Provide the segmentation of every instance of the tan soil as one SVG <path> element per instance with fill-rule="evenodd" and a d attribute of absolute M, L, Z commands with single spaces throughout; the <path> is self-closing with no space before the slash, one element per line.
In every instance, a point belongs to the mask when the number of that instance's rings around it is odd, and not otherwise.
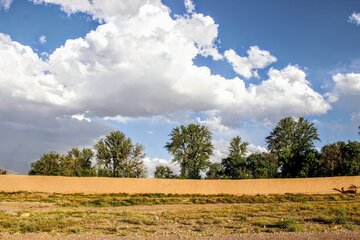
<path fill-rule="evenodd" d="M 190 180 L 168 179 L 139 179 L 87 177 L 74 177 L 30 176 L 4 175 L 0 177 L 0 191 L 10 192 L 19 191 L 57 193 L 162 193 L 185 194 L 219 194 L 223 193 L 228 194 L 246 194 L 250 195 L 263 194 L 305 193 L 306 194 L 324 194 L 335 193 L 334 188 L 339 188 L 344 187 L 345 189 L 351 185 L 360 185 L 360 176 L 350 177 L 310 178 L 282 179 L 262 179 L 240 180 Z"/>

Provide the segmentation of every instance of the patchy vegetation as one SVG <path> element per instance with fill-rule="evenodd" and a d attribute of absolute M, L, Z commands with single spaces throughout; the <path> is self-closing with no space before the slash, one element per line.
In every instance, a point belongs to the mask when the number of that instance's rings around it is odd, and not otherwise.
<path fill-rule="evenodd" d="M 134 195 L 122 194 L 91 195 L 75 194 L 53 194 L 20 192 L 8 193 L 0 192 L 0 233 L 15 233 L 42 232 L 54 234 L 109 234 L 123 236 L 158 236 L 162 235 L 185 236 L 215 236 L 229 234 L 264 232 L 286 232 L 346 230 L 356 231 L 360 230 L 360 195 L 353 194 L 321 195 L 296 195 L 292 194 L 280 195 L 237 196 L 231 195 L 192 195 L 138 194 Z"/>

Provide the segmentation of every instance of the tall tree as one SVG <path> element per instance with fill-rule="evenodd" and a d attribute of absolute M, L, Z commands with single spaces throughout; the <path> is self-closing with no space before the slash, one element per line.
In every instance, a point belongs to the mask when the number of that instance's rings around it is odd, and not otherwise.
<path fill-rule="evenodd" d="M 175 178 L 176 176 L 172 170 L 169 166 L 161 165 L 157 165 L 154 174 L 155 178 L 159 178 L 168 179 Z"/>
<path fill-rule="evenodd" d="M 306 155 L 314 151 L 314 140 L 320 140 L 316 129 L 313 124 L 302 117 L 297 120 L 291 117 L 289 117 L 280 120 L 277 125 L 266 139 L 268 149 L 273 153 L 277 155 L 283 177 L 299 177 L 304 167 Z"/>
<path fill-rule="evenodd" d="M 237 137 L 233 137 L 230 141 L 229 152 L 229 156 L 223 159 L 222 160 L 221 164 L 224 170 L 224 173 L 225 177 L 230 178 L 247 178 L 246 163 L 245 153 L 247 152 L 247 146 L 250 145 L 246 142 L 243 142 L 239 136 L 235 136 Z"/>
<path fill-rule="evenodd" d="M 209 159 L 213 152 L 212 137 L 211 133 L 206 126 L 202 126 L 197 124 L 190 124 L 187 126 L 182 125 L 173 129 L 170 135 L 170 141 L 164 146 L 173 156 L 173 161 L 179 163 L 181 170 L 180 177 L 184 178 L 188 178 L 197 179 L 201 178 L 200 172 L 205 170 L 208 166 L 210 162 Z"/>
<path fill-rule="evenodd" d="M 77 148 L 72 148 L 72 149 L 68 151 L 67 155 L 65 156 L 61 166 L 62 168 L 62 175 L 67 176 L 80 176 L 78 177 L 87 176 L 95 176 L 96 174 L 95 168 L 92 166 L 92 162 L 91 161 L 94 156 L 94 154 L 92 150 L 88 148 L 81 149 Z"/>
<path fill-rule="evenodd" d="M 350 141 L 347 143 L 341 141 L 332 144 L 328 144 L 322 147 L 321 154 L 322 165 L 326 176 L 351 176 L 360 174 L 360 143 L 355 141 Z"/>
<path fill-rule="evenodd" d="M 139 144 L 133 144 L 130 138 L 126 137 L 125 134 L 119 131 L 115 131 L 108 134 L 105 138 L 98 141 L 94 147 L 96 150 L 97 163 L 99 176 L 117 177 L 121 177 L 136 178 L 145 177 L 145 168 L 143 163 L 143 159 L 145 156 L 143 147 Z"/>
<path fill-rule="evenodd" d="M 277 160 L 275 155 L 270 153 L 264 153 L 258 154 L 260 153 L 256 154 L 252 154 L 248 156 L 246 162 L 247 160 L 246 166 L 250 173 L 252 178 L 274 178 L 278 176 Z"/>
<path fill-rule="evenodd" d="M 29 175 L 46 175 L 55 176 L 62 175 L 62 170 L 61 166 L 64 159 L 62 158 L 64 158 L 61 154 L 54 152 L 48 152 L 50 153 L 43 154 L 40 158 L 40 159 L 35 162 L 31 164 L 31 168 L 29 172 Z"/>

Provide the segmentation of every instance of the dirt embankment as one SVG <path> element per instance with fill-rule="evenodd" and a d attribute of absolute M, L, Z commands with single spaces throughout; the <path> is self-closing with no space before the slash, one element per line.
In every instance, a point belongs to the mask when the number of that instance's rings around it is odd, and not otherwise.
<path fill-rule="evenodd" d="M 188 180 L 166 179 L 120 179 L 91 177 L 93 178 L 65 177 L 37 176 L 28 176 L 6 175 L 0 177 L 0 191 L 10 192 L 19 191 L 58 193 L 155 193 L 178 194 L 247 194 L 251 195 L 262 194 L 277 194 L 292 193 L 315 194 L 324 194 L 335 193 L 334 188 L 348 187 L 352 185 L 360 186 L 360 176 L 352 177 L 311 178 L 285 179 L 264 179 L 242 180 Z"/>

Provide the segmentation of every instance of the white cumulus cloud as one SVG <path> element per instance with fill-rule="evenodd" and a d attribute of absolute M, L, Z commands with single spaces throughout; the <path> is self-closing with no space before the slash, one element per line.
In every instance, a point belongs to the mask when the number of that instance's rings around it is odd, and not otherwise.
<path fill-rule="evenodd" d="M 247 51 L 248 57 L 241 57 L 232 49 L 225 51 L 224 55 L 228 62 L 233 66 L 233 70 L 238 74 L 246 78 L 257 77 L 256 69 L 262 69 L 273 63 L 277 61 L 276 57 L 272 56 L 269 51 L 262 50 L 257 46 L 251 46 L 249 50 Z"/>
<path fill-rule="evenodd" d="M 184 0 L 184 4 L 187 12 L 188 13 L 190 14 L 195 12 L 195 3 L 191 0 Z"/>
<path fill-rule="evenodd" d="M 360 74 L 358 73 L 354 73 L 340 74 L 341 73 L 332 76 L 333 80 L 335 83 L 335 90 L 341 94 L 360 95 Z"/>
<path fill-rule="evenodd" d="M 47 40 L 45 35 L 41 35 L 39 38 L 39 42 L 40 44 L 44 44 L 48 41 Z"/>
<path fill-rule="evenodd" d="M 351 16 L 350 15 L 348 20 L 351 24 L 352 23 L 358 26 L 360 25 L 360 11 L 359 13 L 353 12 Z"/>

